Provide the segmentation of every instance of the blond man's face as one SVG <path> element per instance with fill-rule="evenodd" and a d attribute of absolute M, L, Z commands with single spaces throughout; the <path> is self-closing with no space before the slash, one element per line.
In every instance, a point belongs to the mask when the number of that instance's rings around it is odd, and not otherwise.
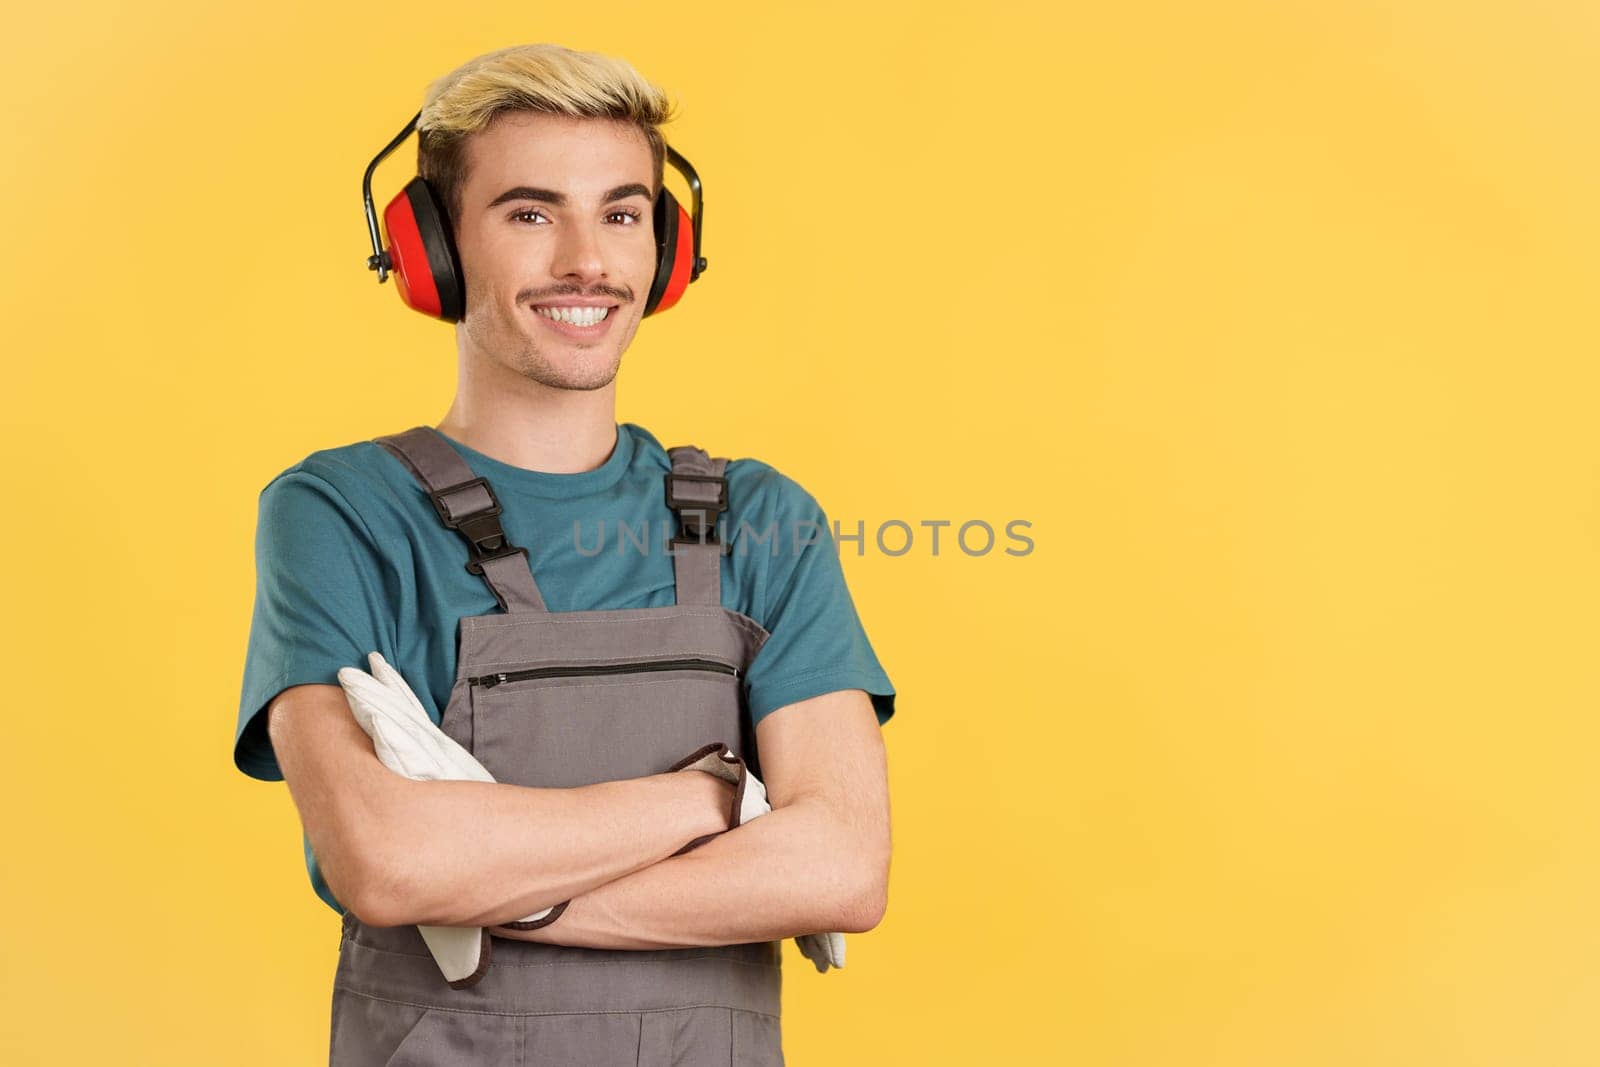
<path fill-rule="evenodd" d="M 639 324 L 655 272 L 656 252 L 652 218 L 653 159 L 644 132 L 626 122 L 510 111 L 467 140 L 466 172 L 455 229 L 467 293 L 462 327 L 473 345 L 490 360 L 555 389 L 593 390 L 610 384 Z"/>

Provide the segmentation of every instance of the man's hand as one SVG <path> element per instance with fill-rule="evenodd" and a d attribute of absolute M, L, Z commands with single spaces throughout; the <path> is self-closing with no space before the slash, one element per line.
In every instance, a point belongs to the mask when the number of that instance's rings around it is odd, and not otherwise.
<path fill-rule="evenodd" d="M 730 830 L 771 809 L 767 802 L 765 789 L 760 780 L 749 774 L 745 762 L 722 742 L 714 742 L 699 749 L 672 765 L 670 772 L 689 770 L 702 771 L 727 784 L 731 792 L 727 830 Z M 681 855 L 705 843 L 718 834 L 709 834 L 688 843 L 674 855 Z"/>

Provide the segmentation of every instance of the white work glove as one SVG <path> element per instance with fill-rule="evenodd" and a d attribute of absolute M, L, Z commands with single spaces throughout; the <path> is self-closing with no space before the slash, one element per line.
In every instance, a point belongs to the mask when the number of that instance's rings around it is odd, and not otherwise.
<path fill-rule="evenodd" d="M 699 750 L 675 764 L 670 770 L 698 769 L 712 773 L 734 785 L 735 793 L 730 814 L 729 830 L 771 811 L 764 785 L 755 775 L 749 773 L 744 761 L 723 744 L 714 743 Z M 830 967 L 843 968 L 845 964 L 845 939 L 841 932 L 825 932 L 798 936 L 795 940 L 800 952 L 815 965 L 819 973 L 825 973 Z M 689 851 L 718 835 L 713 833 L 696 839 L 673 855 Z"/>
<path fill-rule="evenodd" d="M 347 666 L 336 672 L 355 718 L 373 741 L 376 754 L 386 767 L 413 780 L 470 780 L 493 782 L 493 778 L 474 756 L 435 725 L 403 677 L 374 650 L 368 657 L 371 674 Z M 473 986 L 487 973 L 492 948 L 488 931 L 478 927 L 418 925 L 418 930 L 452 989 Z M 565 902 L 529 916 L 518 923 L 544 924 L 558 916 Z"/>
<path fill-rule="evenodd" d="M 838 932 L 826 932 L 799 936 L 794 939 L 801 953 L 812 961 L 819 973 L 825 973 L 830 967 L 843 968 L 845 964 L 845 939 L 843 934 Z"/>

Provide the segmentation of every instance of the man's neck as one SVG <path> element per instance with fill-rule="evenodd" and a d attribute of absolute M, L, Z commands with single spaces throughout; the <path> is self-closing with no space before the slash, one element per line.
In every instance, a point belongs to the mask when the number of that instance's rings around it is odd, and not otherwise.
<path fill-rule="evenodd" d="M 557 474 L 579 473 L 596 469 L 605 463 L 616 447 L 615 381 L 600 390 L 570 391 L 541 388 L 512 395 L 485 397 L 459 392 L 437 429 L 460 443 L 500 461 L 524 469 Z"/>

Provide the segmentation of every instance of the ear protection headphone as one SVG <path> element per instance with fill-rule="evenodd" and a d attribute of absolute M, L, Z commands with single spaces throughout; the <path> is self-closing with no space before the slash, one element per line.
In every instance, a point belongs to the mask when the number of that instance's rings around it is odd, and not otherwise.
<path fill-rule="evenodd" d="M 367 260 L 368 269 L 377 271 L 380 285 L 393 270 L 401 300 L 411 308 L 448 322 L 459 322 L 465 310 L 464 276 L 443 202 L 423 177 L 415 176 L 384 208 L 384 223 L 391 245 L 383 249 L 371 192 L 371 178 L 378 164 L 415 130 L 421 111 L 367 166 L 363 179 L 363 198 L 373 253 Z M 642 314 L 646 316 L 671 308 L 708 265 L 700 254 L 703 204 L 700 179 L 688 160 L 667 145 L 665 158 L 688 179 L 692 195 L 692 217 L 663 184 L 653 205 L 654 229 L 658 252 L 657 267 Z"/>

